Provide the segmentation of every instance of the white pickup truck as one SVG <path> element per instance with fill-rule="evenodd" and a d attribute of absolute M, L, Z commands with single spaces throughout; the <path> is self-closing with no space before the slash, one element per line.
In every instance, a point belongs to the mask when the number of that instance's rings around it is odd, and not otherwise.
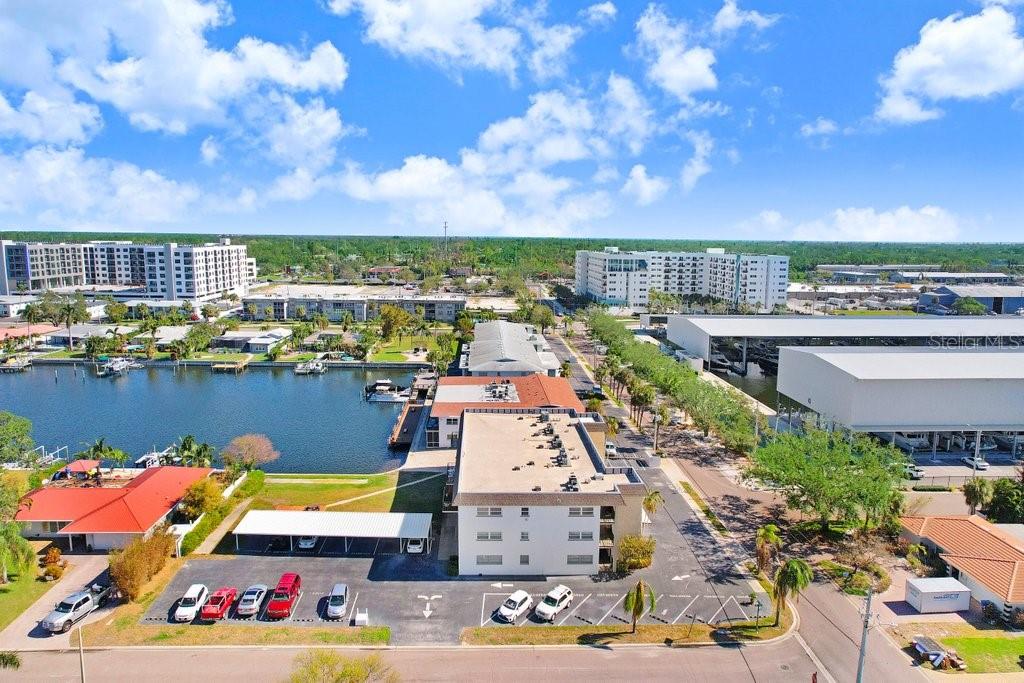
<path fill-rule="evenodd" d="M 111 595 L 112 589 L 111 585 L 100 583 L 93 583 L 82 590 L 74 593 L 55 605 L 55 609 L 39 623 L 42 628 L 52 633 L 67 633 L 75 623 L 105 604 Z"/>

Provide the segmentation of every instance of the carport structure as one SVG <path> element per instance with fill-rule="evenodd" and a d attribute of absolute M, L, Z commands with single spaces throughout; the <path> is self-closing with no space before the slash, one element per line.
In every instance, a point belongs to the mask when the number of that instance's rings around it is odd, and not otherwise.
<path fill-rule="evenodd" d="M 398 539 L 403 552 L 408 540 L 423 540 L 426 552 L 430 553 L 432 516 L 428 513 L 403 513 L 277 510 L 251 510 L 245 515 L 233 531 L 238 550 L 240 536 L 289 537 L 289 551 L 293 550 L 293 538 L 307 536 L 344 539 L 346 553 L 353 539 Z"/>

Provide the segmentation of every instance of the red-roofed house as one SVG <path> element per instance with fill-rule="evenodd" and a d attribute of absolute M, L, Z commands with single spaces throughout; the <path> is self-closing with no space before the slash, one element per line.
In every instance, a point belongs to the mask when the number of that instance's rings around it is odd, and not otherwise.
<path fill-rule="evenodd" d="M 1008 616 L 1016 609 L 1024 609 L 1024 539 L 1017 533 L 1019 525 L 995 525 L 976 515 L 951 515 L 947 516 L 909 516 L 900 518 L 903 529 L 901 536 L 912 543 L 919 543 L 936 553 L 948 566 L 950 575 L 972 590 L 972 599 L 979 601 L 986 600 L 993 602 Z"/>
<path fill-rule="evenodd" d="M 213 470 L 209 468 L 171 467 L 148 468 L 121 488 L 86 487 L 45 487 L 26 494 L 15 519 L 23 524 L 23 535 L 27 538 L 67 539 L 70 548 L 105 550 L 123 547 L 136 537 L 147 537 L 169 517 L 190 485 L 210 475 Z"/>
<path fill-rule="evenodd" d="M 569 381 L 562 377 L 552 377 L 541 374 L 530 374 L 521 376 L 502 377 L 484 376 L 464 376 L 442 377 L 438 383 L 426 429 L 427 448 L 452 448 L 457 446 L 462 413 L 466 408 L 572 408 L 580 413 L 584 412 L 584 407 L 576 395 Z"/>

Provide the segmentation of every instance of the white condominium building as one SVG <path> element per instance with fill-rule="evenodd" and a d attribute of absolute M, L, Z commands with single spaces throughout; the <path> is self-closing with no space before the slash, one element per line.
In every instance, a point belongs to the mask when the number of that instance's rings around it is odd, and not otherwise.
<path fill-rule="evenodd" d="M 36 243 L 0 241 L 0 295 L 25 290 L 35 292 L 56 288 L 112 285 L 144 287 L 146 297 L 175 300 L 206 300 L 215 298 L 226 292 L 244 296 L 256 275 L 255 261 L 247 257 L 246 245 L 233 245 L 225 238 L 216 243 L 197 245 L 181 245 L 174 243 L 159 245 L 143 245 L 125 241 L 98 241 L 78 244 L 64 243 Z"/>
<path fill-rule="evenodd" d="M 761 310 L 768 310 L 785 303 L 789 279 L 789 258 L 782 256 L 726 253 L 723 249 L 709 249 L 704 252 L 621 251 L 615 247 L 607 247 L 601 251 L 577 251 L 575 266 L 576 293 L 601 303 L 644 309 L 648 304 L 650 290 L 657 290 L 676 295 L 699 294 L 722 300 L 736 307 L 745 304 Z"/>
<path fill-rule="evenodd" d="M 624 536 L 645 534 L 649 522 L 641 506 L 647 489 L 631 467 L 608 467 L 603 459 L 605 425 L 598 414 L 580 414 L 572 409 L 544 409 L 472 408 L 463 412 L 458 451 L 453 502 L 458 508 L 459 573 L 463 575 L 523 575 L 544 576 L 592 574 L 613 568 L 618 558 L 618 543 Z"/>

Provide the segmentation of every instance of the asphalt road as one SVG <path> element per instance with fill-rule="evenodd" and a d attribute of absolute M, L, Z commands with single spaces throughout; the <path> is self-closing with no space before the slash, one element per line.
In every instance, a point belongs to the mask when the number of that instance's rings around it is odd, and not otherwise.
<path fill-rule="evenodd" d="M 815 668 L 795 639 L 778 643 L 744 647 L 667 648 L 662 646 L 642 647 L 511 649 L 472 648 L 384 650 L 378 653 L 404 681 L 463 681 L 514 682 L 535 680 L 610 681 L 767 681 L 810 681 Z M 169 677 L 182 681 L 286 681 L 301 648 L 125 648 L 85 652 L 86 679 L 119 682 L 167 681 Z M 61 652 L 23 653 L 21 670 L 4 674 L 4 681 L 79 681 L 79 653 L 72 651 Z M 355 657 L 368 652 L 349 650 L 344 653 Z"/>

